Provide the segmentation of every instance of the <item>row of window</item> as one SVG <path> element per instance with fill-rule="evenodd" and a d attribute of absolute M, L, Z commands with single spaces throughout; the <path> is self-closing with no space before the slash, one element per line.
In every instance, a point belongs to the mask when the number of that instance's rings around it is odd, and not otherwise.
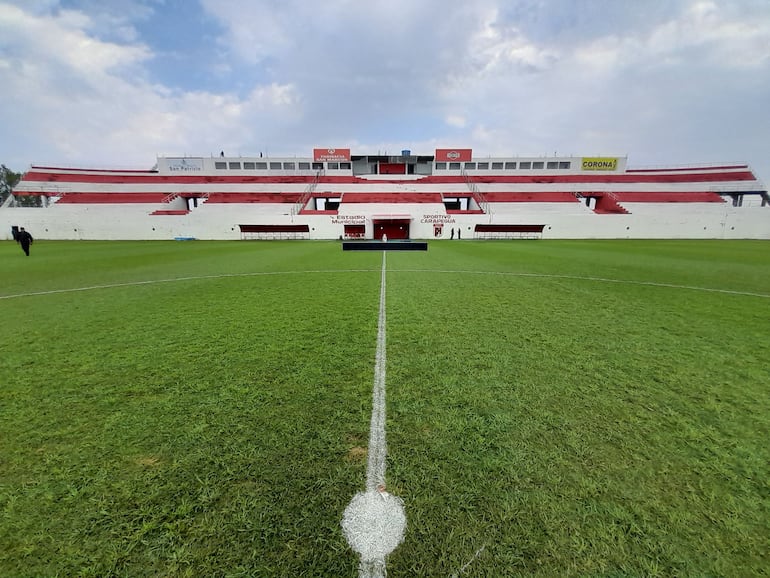
<path fill-rule="evenodd" d="M 299 170 L 324 170 L 324 162 L 272 162 L 232 161 L 228 162 L 222 161 L 215 161 L 215 169 L 223 170 L 227 169 L 234 170 Z M 351 170 L 351 162 L 328 162 L 326 168 L 332 170 Z"/>
<path fill-rule="evenodd" d="M 460 170 L 461 166 L 466 170 L 516 170 L 518 164 L 518 169 L 524 170 L 537 169 L 571 169 L 571 161 L 522 161 L 520 162 L 465 162 L 464 165 L 459 162 L 436 162 L 435 165 L 436 170 Z"/>
<path fill-rule="evenodd" d="M 268 162 L 258 161 L 215 161 L 215 168 L 219 170 L 286 170 L 290 171 L 299 170 L 311 170 L 315 171 L 327 169 L 332 170 L 351 170 L 351 162 L 280 162 L 274 161 Z M 435 162 L 436 170 L 487 170 L 517 170 L 558 169 L 562 170 L 571 168 L 571 161 L 528 161 L 512 162 Z"/>

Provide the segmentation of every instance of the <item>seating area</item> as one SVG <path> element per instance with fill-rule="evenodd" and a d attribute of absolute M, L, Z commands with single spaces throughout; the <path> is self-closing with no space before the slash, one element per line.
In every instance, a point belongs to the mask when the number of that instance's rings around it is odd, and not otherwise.
<path fill-rule="evenodd" d="M 706 202 L 719 203 L 724 203 L 725 201 L 719 194 L 711 192 L 615 192 L 614 194 L 618 202 L 629 202 L 640 203 L 644 202 L 655 203 L 691 203 L 695 202 L 700 203 Z"/>
<path fill-rule="evenodd" d="M 706 182 L 728 182 L 753 181 L 757 179 L 749 169 L 744 171 L 700 172 L 667 172 L 663 173 L 641 172 L 628 172 L 621 174 L 616 173 L 591 175 L 589 182 L 583 174 L 571 174 L 546 176 L 542 175 L 478 176 L 470 177 L 471 182 L 481 184 L 498 184 L 502 183 L 517 184 L 536 184 L 579 183 L 679 183 Z"/>
<path fill-rule="evenodd" d="M 352 192 L 347 193 L 343 193 L 341 203 L 379 203 L 388 204 L 411 203 L 442 203 L 443 199 L 441 193 L 419 192 Z"/>
<path fill-rule="evenodd" d="M 299 201 L 302 196 L 301 192 L 240 193 L 231 192 L 215 192 L 208 195 L 207 203 L 295 203 Z"/>
<path fill-rule="evenodd" d="M 712 172 L 721 172 L 731 170 L 748 170 L 749 166 L 745 164 L 738 165 L 707 165 L 692 167 L 660 168 L 627 168 L 626 173 L 661 173 L 690 172 L 703 172 L 707 171 Z"/>
<path fill-rule="evenodd" d="M 710 202 L 698 203 L 694 202 L 688 203 L 670 203 L 665 206 L 665 209 L 661 209 L 660 205 L 654 203 L 644 202 L 628 202 L 623 205 L 632 214 L 637 217 L 656 216 L 660 220 L 665 220 L 682 216 L 709 215 L 723 215 L 729 210 L 734 210 L 728 203 L 716 203 Z"/>
<path fill-rule="evenodd" d="M 133 204 L 140 203 L 149 204 L 162 203 L 168 197 L 168 193 L 158 192 L 137 192 L 103 193 L 67 192 L 59 197 L 55 204 Z"/>
<path fill-rule="evenodd" d="M 719 194 L 711 192 L 679 192 L 673 191 L 627 192 L 605 192 L 585 193 L 586 196 L 595 200 L 594 211 L 598 214 L 630 214 L 626 204 L 631 203 L 717 203 L 722 204 L 726 202 Z"/>
<path fill-rule="evenodd" d="M 461 227 L 468 238 L 569 238 L 766 237 L 770 195 L 747 165 L 735 164 L 628 169 L 624 158 L 593 159 L 575 157 L 537 160 L 478 158 L 474 160 L 439 159 L 445 149 L 436 149 L 436 155 L 362 156 L 352 155 L 341 162 L 302 157 L 256 160 L 243 157 L 161 157 L 151 170 L 89 169 L 34 165 L 24 176 L 3 208 L 17 210 L 15 221 L 28 206 L 39 206 L 31 220 L 53 238 L 171 238 L 190 235 L 196 238 L 295 239 L 379 238 L 388 226 L 387 238 L 444 239 L 449 229 Z M 238 221 L 261 224 L 237 226 Z"/>
<path fill-rule="evenodd" d="M 484 198 L 487 202 L 504 203 L 511 203 L 524 202 L 531 203 L 535 202 L 540 203 L 577 203 L 578 201 L 574 193 L 570 192 L 501 192 L 494 191 L 484 193 Z"/>
<path fill-rule="evenodd" d="M 247 175 L 203 175 L 177 174 L 165 175 L 150 171 L 121 171 L 109 172 L 105 171 L 76 173 L 70 172 L 53 172 L 43 171 L 38 168 L 34 168 L 25 174 L 25 180 L 29 182 L 54 183 L 88 183 L 111 184 L 198 184 L 202 183 L 223 184 L 263 183 L 280 184 L 310 183 L 315 180 L 315 175 L 269 176 Z"/>
<path fill-rule="evenodd" d="M 515 215 L 519 216 L 530 215 L 534 217 L 538 217 L 538 220 L 545 216 L 569 216 L 593 214 L 593 211 L 583 203 L 578 202 L 576 198 L 572 196 L 573 202 L 490 202 L 488 205 L 489 212 L 493 215 Z"/>

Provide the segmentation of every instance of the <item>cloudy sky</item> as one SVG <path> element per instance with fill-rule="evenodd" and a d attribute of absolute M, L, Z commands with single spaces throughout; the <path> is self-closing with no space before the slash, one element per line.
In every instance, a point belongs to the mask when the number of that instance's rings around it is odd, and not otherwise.
<path fill-rule="evenodd" d="M 150 168 L 158 155 L 262 154 L 310 156 L 314 146 L 350 147 L 356 153 L 411 151 L 430 155 L 436 147 L 473 147 L 475 156 L 546 155 L 628 155 L 631 166 L 748 161 L 766 184 L 770 182 L 770 0 L 0 0 L 0 162 L 19 172 L 33 164 Z"/>

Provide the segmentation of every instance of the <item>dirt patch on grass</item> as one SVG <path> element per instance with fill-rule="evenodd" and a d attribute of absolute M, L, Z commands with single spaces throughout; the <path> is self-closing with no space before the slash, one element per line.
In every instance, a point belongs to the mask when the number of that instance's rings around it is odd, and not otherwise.
<path fill-rule="evenodd" d="M 161 465 L 161 459 L 156 456 L 142 456 L 135 458 L 134 462 L 138 465 L 146 467 L 156 467 Z"/>
<path fill-rule="evenodd" d="M 354 446 L 348 451 L 347 456 L 347 461 L 360 462 L 365 460 L 367 456 L 367 448 L 359 446 Z"/>

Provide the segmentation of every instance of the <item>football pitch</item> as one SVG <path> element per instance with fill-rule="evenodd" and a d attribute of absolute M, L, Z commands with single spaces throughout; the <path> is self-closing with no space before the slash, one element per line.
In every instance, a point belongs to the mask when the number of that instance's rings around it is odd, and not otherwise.
<path fill-rule="evenodd" d="M 387 492 L 404 500 L 405 538 L 387 558 L 388 576 L 761 576 L 770 566 L 770 241 L 432 241 L 423 252 L 342 252 L 339 242 L 35 242 L 27 258 L 15 243 L 0 242 L 0 576 L 222 576 L 357 576 L 360 562 L 341 529 L 343 513 L 353 497 L 366 489 L 382 279 L 387 279 L 386 374 Z"/>

